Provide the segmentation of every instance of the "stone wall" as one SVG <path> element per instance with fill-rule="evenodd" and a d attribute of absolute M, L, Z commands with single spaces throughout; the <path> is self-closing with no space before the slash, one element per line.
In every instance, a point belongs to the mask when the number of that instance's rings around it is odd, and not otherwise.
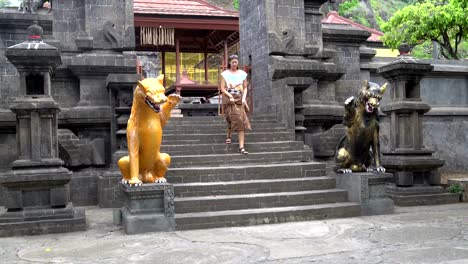
<path fill-rule="evenodd" d="M 267 3 L 272 1 L 256 0 L 240 0 L 239 20 L 240 26 L 240 37 L 241 41 L 240 50 L 240 64 L 252 64 L 252 84 L 253 90 L 251 94 L 253 97 L 254 113 L 259 114 L 276 114 L 276 105 L 265 103 L 272 100 L 271 84 L 268 67 L 269 62 L 268 53 L 268 47 L 267 34 L 268 26 L 266 20 L 266 15 L 265 11 Z"/>
<path fill-rule="evenodd" d="M 130 52 L 134 47 L 133 0 L 108 0 L 104 1 L 86 0 L 56 0 L 53 5 L 53 10 L 50 14 L 46 9 L 39 9 L 36 15 L 24 14 L 12 8 L 0 9 L 0 84 L 0 150 L 2 154 L 0 161 L 0 170 L 7 170 L 16 158 L 15 116 L 9 109 L 10 98 L 14 97 L 18 88 L 18 72 L 7 60 L 4 55 L 5 49 L 26 40 L 26 29 L 36 18 L 44 31 L 43 40 L 47 43 L 58 48 L 61 52 L 62 65 L 53 74 L 51 80 L 52 95 L 62 109 L 59 116 L 59 135 L 62 145 L 60 151 L 63 159 L 75 157 L 73 161 L 68 160 L 66 167 L 75 172 L 70 183 L 72 201 L 80 205 L 97 204 L 97 178 L 103 174 L 103 169 L 110 166 L 111 158 L 111 133 L 111 109 L 106 79 L 109 74 L 132 74 L 136 72 L 136 58 L 134 52 Z M 60 131 L 67 131 L 67 135 L 60 137 Z M 72 139 L 67 140 L 69 133 L 73 134 Z"/>

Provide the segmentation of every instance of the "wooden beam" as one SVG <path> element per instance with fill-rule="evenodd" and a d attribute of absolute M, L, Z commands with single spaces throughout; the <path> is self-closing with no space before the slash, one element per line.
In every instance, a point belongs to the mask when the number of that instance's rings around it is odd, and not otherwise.
<path fill-rule="evenodd" d="M 197 29 L 220 30 L 226 30 L 239 31 L 239 21 L 237 17 L 229 18 L 214 18 L 210 19 L 192 18 L 188 19 L 174 18 L 161 17 L 147 16 L 142 16 L 135 13 L 134 22 L 135 27 L 158 27 L 160 26 L 168 28 L 185 29 Z"/>

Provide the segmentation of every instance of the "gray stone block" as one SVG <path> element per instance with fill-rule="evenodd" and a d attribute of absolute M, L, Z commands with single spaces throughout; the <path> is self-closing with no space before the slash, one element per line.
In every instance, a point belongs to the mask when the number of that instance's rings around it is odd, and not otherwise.
<path fill-rule="evenodd" d="M 118 208 L 122 207 L 123 203 L 123 194 L 121 189 L 119 185 L 122 177 L 119 171 L 112 171 L 98 177 L 97 184 L 97 202 L 99 207 L 104 208 Z"/>
<path fill-rule="evenodd" d="M 387 182 L 390 182 L 393 178 L 392 174 L 387 173 L 383 174 L 371 173 L 351 173 L 349 174 L 335 174 L 337 181 L 337 187 L 348 191 L 348 197 L 349 201 L 361 204 L 361 211 L 362 215 L 390 214 L 394 212 L 393 201 L 387 197 L 384 189 Z"/>
<path fill-rule="evenodd" d="M 163 231 L 165 232 L 170 231 L 174 231 L 176 226 L 174 218 L 169 218 L 164 216 L 164 214 L 155 214 L 151 213 L 147 214 L 132 214 L 125 206 L 122 210 L 122 221 L 121 223 L 124 229 L 125 233 L 129 235 L 136 234 L 151 232 L 156 232 Z"/>
<path fill-rule="evenodd" d="M 54 188 L 50 189 L 50 205 L 53 207 L 59 207 L 63 206 L 63 207 L 67 204 L 70 199 L 69 195 L 69 191 L 67 187 L 63 187 Z"/>
<path fill-rule="evenodd" d="M 145 184 L 141 186 L 129 186 L 125 184 L 119 184 L 123 191 L 124 205 L 121 210 L 122 214 L 122 223 L 124 230 L 127 234 L 134 234 L 147 232 L 164 231 L 172 231 L 175 229 L 174 210 L 174 187 L 170 184 Z"/>

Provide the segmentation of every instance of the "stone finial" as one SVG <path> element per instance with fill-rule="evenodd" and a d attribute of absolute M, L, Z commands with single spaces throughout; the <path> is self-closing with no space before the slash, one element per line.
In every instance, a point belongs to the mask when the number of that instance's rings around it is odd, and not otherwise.
<path fill-rule="evenodd" d="M 38 21 L 36 20 L 34 20 L 32 25 L 27 28 L 28 36 L 28 41 L 41 41 L 42 39 L 43 30 L 41 26 L 38 25 Z"/>
<path fill-rule="evenodd" d="M 399 56 L 409 56 L 411 52 L 411 46 L 405 43 L 402 43 L 398 48 L 399 54 L 400 52 Z"/>

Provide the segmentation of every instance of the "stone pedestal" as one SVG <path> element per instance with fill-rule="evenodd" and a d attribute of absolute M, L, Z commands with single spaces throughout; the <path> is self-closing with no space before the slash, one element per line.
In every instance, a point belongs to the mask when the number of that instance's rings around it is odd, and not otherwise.
<path fill-rule="evenodd" d="M 408 205 L 436 204 L 452 202 L 457 202 L 456 198 L 442 191 L 440 185 L 440 173 L 436 170 L 443 165 L 444 161 L 432 156 L 433 151 L 426 148 L 423 143 L 423 133 L 422 116 L 430 110 L 430 106 L 422 101 L 420 94 L 420 81 L 424 75 L 432 71 L 434 66 L 420 62 L 411 57 L 403 56 L 377 70 L 389 82 L 391 99 L 389 103 L 381 108 L 384 113 L 390 116 L 390 142 L 389 151 L 382 151 L 382 164 L 386 169 L 394 174 L 394 185 L 387 188 L 389 195 L 394 198 L 395 204 L 403 206 Z"/>
<path fill-rule="evenodd" d="M 145 184 L 142 186 L 131 187 L 125 184 L 121 184 L 124 198 L 124 205 L 121 210 L 121 222 L 126 233 L 127 234 L 134 234 L 159 231 L 175 231 L 175 220 L 174 216 L 175 212 L 174 205 L 174 188 L 172 184 L 155 184 Z"/>
<path fill-rule="evenodd" d="M 63 162 L 59 157 L 57 132 L 58 128 L 57 116 L 60 109 L 52 97 L 51 88 L 51 74 L 61 63 L 60 53 L 58 49 L 41 41 L 42 28 L 36 23 L 28 28 L 28 41 L 18 44 L 7 49 L 5 54 L 8 59 L 17 69 L 19 73 L 20 84 L 17 98 L 15 98 L 11 109 L 16 115 L 17 152 L 19 157 L 11 165 L 11 170 L 0 174 L 0 182 L 4 188 L 5 205 L 6 211 L 0 215 L 0 236 L 31 235 L 85 230 L 86 226 L 84 209 L 75 209 L 70 201 L 69 184 L 72 172 L 62 166 Z"/>
<path fill-rule="evenodd" d="M 5 189 L 4 195 L 6 212 L 0 214 L 0 237 L 11 236 L 35 235 L 42 234 L 81 231 L 86 229 L 86 223 L 84 209 L 80 209 L 74 208 L 69 198 L 69 190 L 68 183 L 70 180 L 71 172 L 64 168 L 60 167 L 55 168 L 25 169 L 14 170 L 10 172 L 0 175 L 2 185 Z"/>
<path fill-rule="evenodd" d="M 373 173 L 353 173 L 349 174 L 335 174 L 337 181 L 337 187 L 348 191 L 348 201 L 361 204 L 361 215 L 371 215 L 392 214 L 394 211 L 394 202 L 385 194 L 385 187 L 393 178 L 392 174 L 388 173 L 381 174 Z"/>

